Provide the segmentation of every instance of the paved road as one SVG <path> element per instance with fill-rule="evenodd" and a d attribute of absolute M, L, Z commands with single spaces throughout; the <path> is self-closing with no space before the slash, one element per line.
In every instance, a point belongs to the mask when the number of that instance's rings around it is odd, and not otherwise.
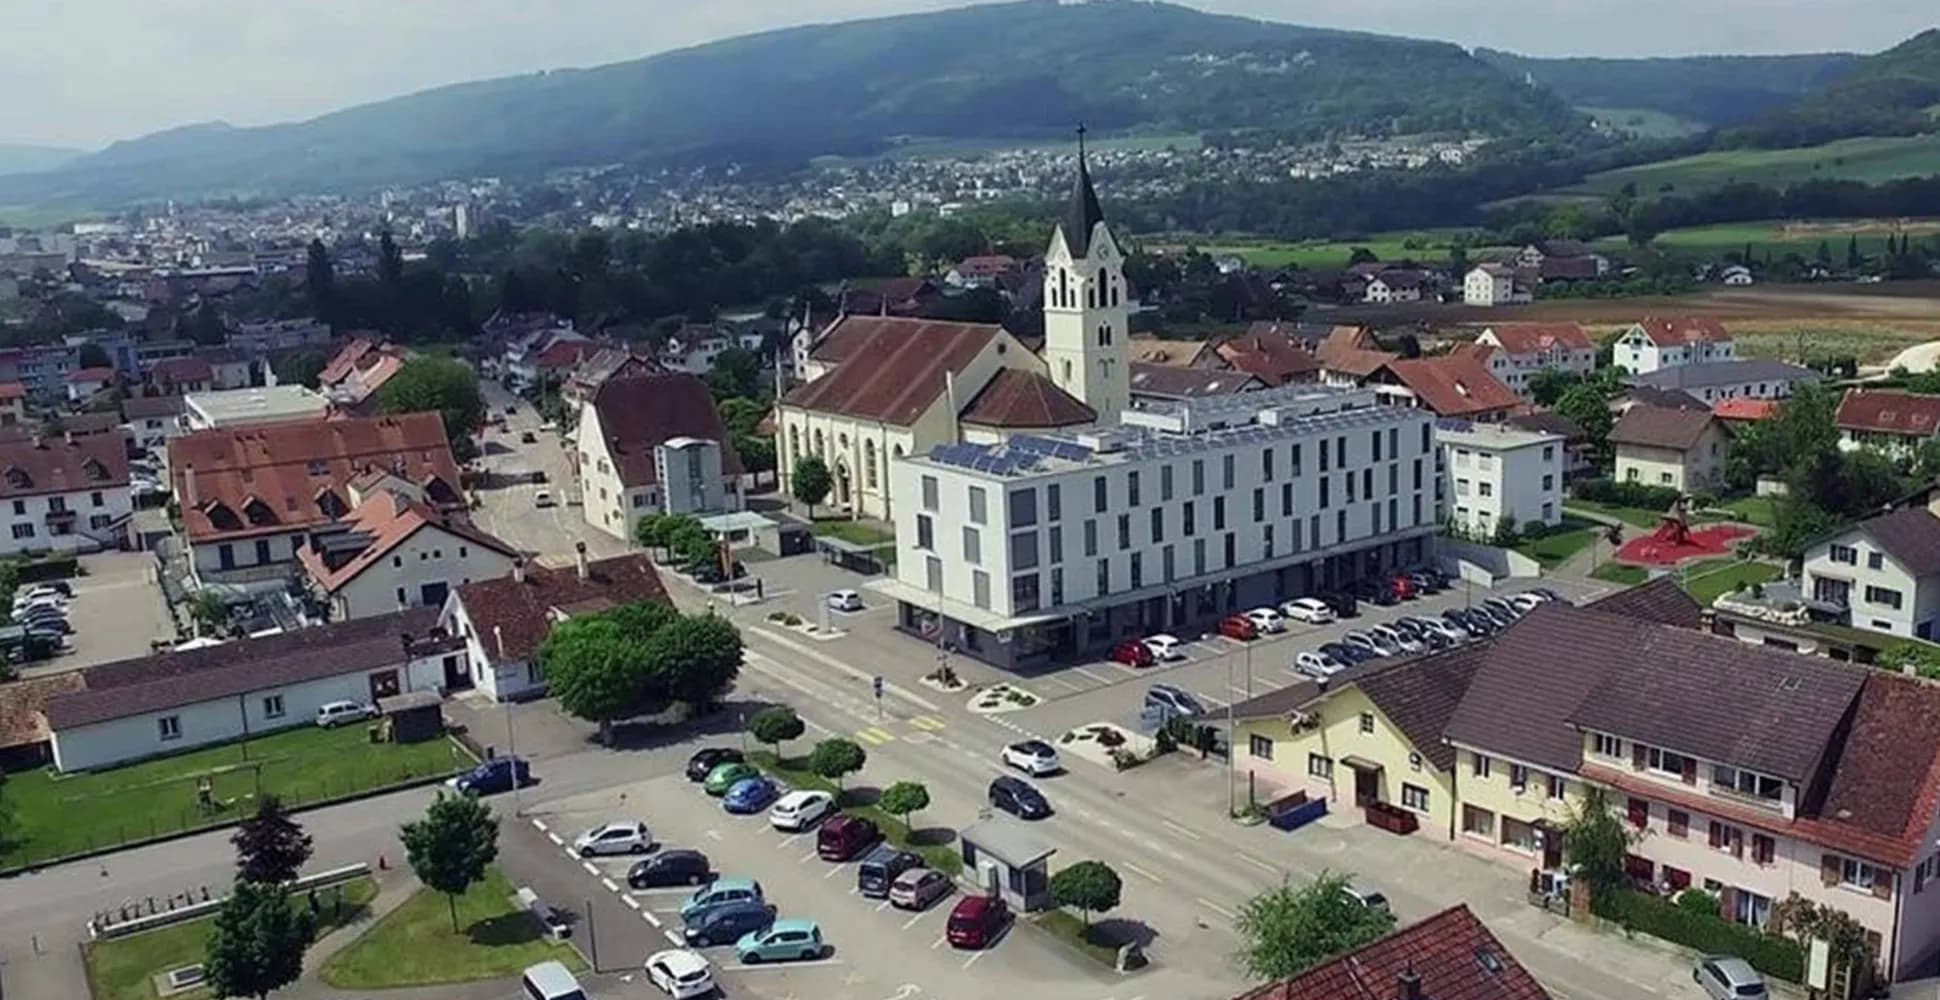
<path fill-rule="evenodd" d="M 541 418 L 534 407 L 486 379 L 480 386 L 490 414 L 504 415 L 508 406 L 516 407 L 503 430 L 493 429 L 482 435 L 480 469 L 502 476 L 523 480 L 535 470 L 545 473 L 545 484 L 522 482 L 479 491 L 481 508 L 473 512 L 474 522 L 484 530 L 526 551 L 535 552 L 548 565 L 561 565 L 572 561 L 576 541 L 585 541 L 592 559 L 622 554 L 630 547 L 624 542 L 584 524 L 566 448 L 556 432 L 541 429 Z M 535 507 L 535 496 L 542 489 L 555 498 L 555 505 L 547 508 Z M 526 432 L 534 435 L 531 444 L 521 440 Z"/>

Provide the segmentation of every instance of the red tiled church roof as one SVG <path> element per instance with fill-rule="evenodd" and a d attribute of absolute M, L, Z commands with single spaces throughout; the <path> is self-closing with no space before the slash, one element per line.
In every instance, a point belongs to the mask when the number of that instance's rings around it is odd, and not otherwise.
<path fill-rule="evenodd" d="M 1098 415 L 1088 406 L 1070 395 L 1042 374 L 1018 369 L 1005 368 L 1000 370 L 970 402 L 961 415 L 963 422 L 982 426 L 1016 428 L 1048 428 L 1093 423 Z"/>

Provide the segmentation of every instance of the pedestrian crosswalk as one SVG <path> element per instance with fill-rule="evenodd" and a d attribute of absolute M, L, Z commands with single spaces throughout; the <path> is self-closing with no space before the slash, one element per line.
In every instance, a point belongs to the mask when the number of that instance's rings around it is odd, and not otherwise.
<path fill-rule="evenodd" d="M 895 740 L 894 734 L 880 727 L 870 727 L 855 732 L 856 738 L 862 742 L 872 745 L 882 745 Z"/>
<path fill-rule="evenodd" d="M 910 725 L 920 730 L 932 732 L 945 728 L 947 724 L 943 719 L 930 715 L 917 715 L 908 720 Z"/>

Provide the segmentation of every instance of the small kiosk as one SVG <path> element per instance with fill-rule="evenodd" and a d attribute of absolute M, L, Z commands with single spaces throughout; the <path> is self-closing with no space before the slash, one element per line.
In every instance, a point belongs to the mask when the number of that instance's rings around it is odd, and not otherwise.
<path fill-rule="evenodd" d="M 1047 867 L 1048 860 L 1056 849 L 1014 820 L 999 817 L 988 819 L 960 832 L 962 858 L 976 883 L 989 894 L 1001 897 L 1019 913 L 1046 909 L 1050 904 Z"/>

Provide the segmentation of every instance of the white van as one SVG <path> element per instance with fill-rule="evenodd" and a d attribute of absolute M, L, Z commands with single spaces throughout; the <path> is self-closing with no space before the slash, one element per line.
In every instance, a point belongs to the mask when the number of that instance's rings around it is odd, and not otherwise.
<path fill-rule="evenodd" d="M 525 995 L 532 1000 L 587 1000 L 587 997 L 569 970 L 559 961 L 549 961 L 526 968 L 522 976 L 522 983 Z"/>
<path fill-rule="evenodd" d="M 333 701 L 318 707 L 316 725 L 325 728 L 332 728 L 338 725 L 359 722 L 373 714 L 369 706 L 350 701 Z"/>

